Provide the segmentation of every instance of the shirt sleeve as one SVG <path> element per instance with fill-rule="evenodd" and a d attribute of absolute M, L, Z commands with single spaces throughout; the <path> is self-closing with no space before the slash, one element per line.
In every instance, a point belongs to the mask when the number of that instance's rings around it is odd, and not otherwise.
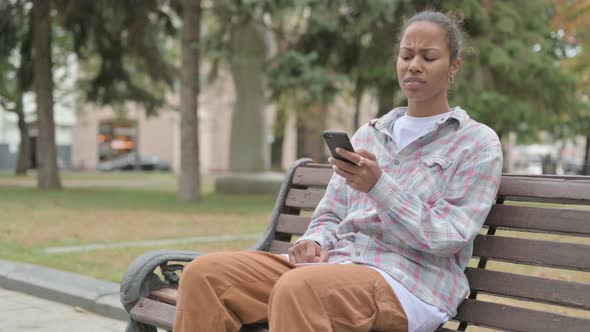
<path fill-rule="evenodd" d="M 336 229 L 340 223 L 348 215 L 347 192 L 347 185 L 344 178 L 334 173 L 326 189 L 326 192 L 312 215 L 310 224 L 306 232 L 295 243 L 305 240 L 312 240 L 318 242 L 325 250 L 332 250 L 337 239 L 335 238 Z"/>
<path fill-rule="evenodd" d="M 498 190 L 501 176 L 503 158 L 500 144 L 497 140 L 474 153 L 459 165 L 451 179 L 446 193 L 433 203 L 426 202 L 418 196 L 406 191 L 389 175 L 383 172 L 378 181 L 368 194 L 371 199 L 376 203 L 378 214 L 381 220 L 394 235 L 402 239 L 412 248 L 435 255 L 444 257 L 453 255 L 474 239 L 479 232 L 491 208 Z"/>

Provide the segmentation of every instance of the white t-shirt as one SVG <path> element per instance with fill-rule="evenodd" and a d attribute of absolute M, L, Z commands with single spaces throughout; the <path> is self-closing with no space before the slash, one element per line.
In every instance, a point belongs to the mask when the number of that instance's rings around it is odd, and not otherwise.
<path fill-rule="evenodd" d="M 424 302 L 416 296 L 411 293 L 400 283 L 385 272 L 375 267 L 369 266 L 380 273 L 392 288 L 405 312 L 408 322 L 408 332 L 435 332 L 439 325 L 449 320 L 448 315 L 440 309 Z"/>
<path fill-rule="evenodd" d="M 390 133 L 401 150 L 409 144 L 428 133 L 438 122 L 448 117 L 451 112 L 449 112 L 427 117 L 415 117 L 405 114 L 393 123 L 393 128 L 390 128 Z"/>

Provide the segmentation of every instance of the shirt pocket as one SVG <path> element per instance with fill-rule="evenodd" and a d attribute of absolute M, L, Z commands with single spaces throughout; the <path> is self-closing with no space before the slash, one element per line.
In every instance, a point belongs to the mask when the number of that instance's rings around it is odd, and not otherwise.
<path fill-rule="evenodd" d="M 433 201 L 441 197 L 446 190 L 452 175 L 452 170 L 453 160 L 441 155 L 432 155 L 422 157 L 418 163 L 415 170 L 411 175 L 414 179 L 408 187 L 411 193 L 415 194 L 425 199 Z"/>

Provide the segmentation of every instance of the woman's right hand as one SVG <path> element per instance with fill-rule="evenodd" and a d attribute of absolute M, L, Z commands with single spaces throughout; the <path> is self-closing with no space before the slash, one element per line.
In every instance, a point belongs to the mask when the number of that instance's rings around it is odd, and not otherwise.
<path fill-rule="evenodd" d="M 296 264 L 299 263 L 318 263 L 327 262 L 329 256 L 327 251 L 323 248 L 316 242 L 312 240 L 304 240 L 296 244 L 288 250 L 289 261 Z"/>

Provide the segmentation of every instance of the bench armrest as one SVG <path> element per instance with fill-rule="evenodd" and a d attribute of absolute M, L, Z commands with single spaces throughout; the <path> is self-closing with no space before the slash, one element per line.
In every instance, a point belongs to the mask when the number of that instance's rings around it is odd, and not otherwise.
<path fill-rule="evenodd" d="M 167 286 L 169 283 L 158 278 L 153 272 L 157 267 L 170 261 L 189 262 L 203 254 L 199 252 L 174 250 L 156 250 L 148 252 L 137 258 L 131 263 L 123 278 L 120 288 L 120 298 L 123 306 L 129 313 L 140 297 L 147 295 L 150 291 Z"/>

